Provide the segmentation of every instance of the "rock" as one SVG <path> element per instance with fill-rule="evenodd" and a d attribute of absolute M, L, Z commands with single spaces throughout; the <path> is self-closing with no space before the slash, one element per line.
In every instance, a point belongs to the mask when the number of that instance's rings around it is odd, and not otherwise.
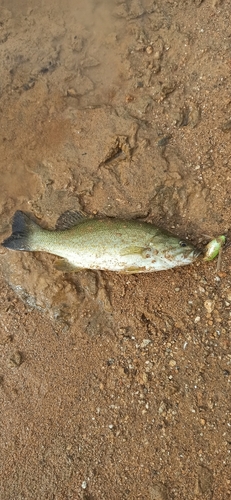
<path fill-rule="evenodd" d="M 167 488 L 164 484 L 160 483 L 156 483 L 156 484 L 150 487 L 149 486 L 150 500 L 168 500 L 169 497 L 168 496 Z"/>
<path fill-rule="evenodd" d="M 71 82 L 71 86 L 68 88 L 67 93 L 68 91 L 70 96 L 70 90 L 72 94 L 72 96 L 76 97 L 77 96 L 82 96 L 89 92 L 93 90 L 94 86 L 93 82 L 87 76 L 83 75 L 79 72 L 72 80 Z"/>
<path fill-rule="evenodd" d="M 23 356 L 21 352 L 17 350 L 15 350 L 11 355 L 8 363 L 10 367 L 19 367 L 23 362 Z"/>
<path fill-rule="evenodd" d="M 141 343 L 140 347 L 143 348 L 147 347 L 148 345 L 151 341 L 150 339 L 143 339 L 143 341 Z"/>
<path fill-rule="evenodd" d="M 160 139 L 157 144 L 160 147 L 164 147 L 162 148 L 166 147 L 170 140 L 172 136 L 173 135 L 169 134 L 165 136 Z"/>
<path fill-rule="evenodd" d="M 141 16 L 144 12 L 144 9 L 140 0 L 132 0 L 130 7 L 130 16 L 132 16 L 132 18 L 136 18 Z"/>
<path fill-rule="evenodd" d="M 229 132 L 231 129 L 231 119 L 228 120 L 221 125 L 221 130 L 224 132 Z"/>
<path fill-rule="evenodd" d="M 84 41 L 82 37 L 78 36 L 74 36 L 73 38 L 72 45 L 72 50 L 76 52 L 81 52 L 83 48 L 84 44 Z"/>
<path fill-rule="evenodd" d="M 212 471 L 210 471 L 207 467 L 203 466 L 200 466 L 198 472 L 198 482 L 199 490 L 203 495 L 207 495 L 210 493 L 212 497 L 212 492 L 213 476 Z"/>
<path fill-rule="evenodd" d="M 214 301 L 208 299 L 208 301 L 207 299 L 204 303 L 204 306 L 208 313 L 211 313 L 213 311 L 214 307 Z"/>
<path fill-rule="evenodd" d="M 67 96 L 74 97 L 74 98 L 78 97 L 78 94 L 76 90 L 72 88 L 69 88 L 67 91 Z"/>
<path fill-rule="evenodd" d="M 142 97 L 138 97 L 133 101 L 129 103 L 128 103 L 127 107 L 129 114 L 133 117 L 137 119 L 144 119 L 145 115 L 145 114 L 150 108 L 152 104 L 152 101 L 150 97 L 144 96 L 140 96 Z"/>
<path fill-rule="evenodd" d="M 191 105 L 189 109 L 188 124 L 192 127 L 190 128 L 194 128 L 197 126 L 201 119 L 201 110 L 199 106 L 195 105 Z"/>
<path fill-rule="evenodd" d="M 162 85 L 161 92 L 162 99 L 164 99 L 176 89 L 176 83 L 173 81 L 169 80 Z"/>

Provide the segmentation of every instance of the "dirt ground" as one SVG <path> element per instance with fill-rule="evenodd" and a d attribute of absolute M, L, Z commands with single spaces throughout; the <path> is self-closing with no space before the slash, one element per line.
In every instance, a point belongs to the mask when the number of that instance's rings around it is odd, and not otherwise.
<path fill-rule="evenodd" d="M 216 262 L 206 263 L 196 261 L 193 265 L 145 275 L 120 275 L 116 273 L 86 271 L 72 274 L 56 272 L 53 257 L 42 254 L 12 252 L 1 247 L 0 253 L 0 389 L 1 400 L 0 465 L 0 500 L 229 500 L 231 495 L 231 354 L 230 345 L 231 309 L 230 248 L 223 252 L 221 272 L 217 272 Z M 0 0 L 0 105 L 1 117 L 0 140 L 0 223 L 1 241 L 12 231 L 10 222 L 15 210 L 20 209 L 35 215 L 49 228 L 54 227 L 57 217 L 67 209 L 81 209 L 90 214 L 148 220 L 202 246 L 212 237 L 226 233 L 230 242 L 231 198 L 231 47 L 230 2 L 226 0 L 72 0 L 60 1 Z"/>

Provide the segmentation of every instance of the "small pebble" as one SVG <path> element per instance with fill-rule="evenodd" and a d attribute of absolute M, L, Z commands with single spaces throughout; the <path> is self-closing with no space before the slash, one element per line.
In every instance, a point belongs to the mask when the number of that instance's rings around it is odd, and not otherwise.
<path fill-rule="evenodd" d="M 168 500 L 169 497 L 167 488 L 164 484 L 160 483 L 156 483 L 149 487 L 149 489 L 150 497 L 149 495 L 150 500 Z"/>
<path fill-rule="evenodd" d="M 141 342 L 140 347 L 142 348 L 146 347 L 151 341 L 150 339 L 145 339 Z"/>
<path fill-rule="evenodd" d="M 151 45 L 146 48 L 146 52 L 148 55 L 152 54 L 153 50 L 152 46 Z"/>
<path fill-rule="evenodd" d="M 19 367 L 23 362 L 23 357 L 21 352 L 17 351 L 15 351 L 11 356 L 9 360 L 9 366 L 14 367 Z"/>
<path fill-rule="evenodd" d="M 228 120 L 221 125 L 221 128 L 223 132 L 229 132 L 231 129 L 231 121 L 230 119 Z"/>
<path fill-rule="evenodd" d="M 211 313 L 213 311 L 214 305 L 214 301 L 210 300 L 205 300 L 204 305 L 204 306 L 208 313 Z"/>
<path fill-rule="evenodd" d="M 68 96 L 76 98 L 78 96 L 77 91 L 73 88 L 69 88 L 67 91 L 67 96 Z"/>
<path fill-rule="evenodd" d="M 176 366 L 176 361 L 173 359 L 172 358 L 169 362 L 169 366 L 173 367 Z"/>

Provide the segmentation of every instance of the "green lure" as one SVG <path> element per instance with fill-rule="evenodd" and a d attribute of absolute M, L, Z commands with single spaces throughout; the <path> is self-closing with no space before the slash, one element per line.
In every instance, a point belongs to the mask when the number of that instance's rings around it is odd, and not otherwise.
<path fill-rule="evenodd" d="M 205 249 L 205 253 L 203 259 L 205 261 L 212 261 L 216 256 L 220 254 L 221 250 L 221 249 L 224 245 L 226 240 L 226 237 L 223 235 L 220 236 L 212 240 L 206 245 Z"/>

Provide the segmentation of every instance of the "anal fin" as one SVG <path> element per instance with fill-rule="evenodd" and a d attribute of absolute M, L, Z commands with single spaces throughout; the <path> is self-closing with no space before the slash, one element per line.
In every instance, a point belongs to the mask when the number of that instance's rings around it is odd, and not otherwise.
<path fill-rule="evenodd" d="M 67 272 L 77 272 L 83 270 L 84 268 L 77 267 L 66 259 L 59 257 L 55 262 L 55 268 L 60 271 Z"/>
<path fill-rule="evenodd" d="M 147 272 L 147 270 L 145 266 L 140 267 L 132 266 L 130 267 L 125 268 L 121 271 L 118 272 L 121 274 L 135 274 L 140 273 Z"/>

